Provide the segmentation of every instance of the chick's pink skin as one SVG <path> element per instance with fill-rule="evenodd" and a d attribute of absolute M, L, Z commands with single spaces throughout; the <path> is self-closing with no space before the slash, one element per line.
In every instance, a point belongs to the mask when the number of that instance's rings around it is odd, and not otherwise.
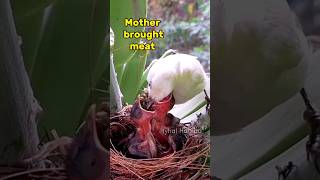
<path fill-rule="evenodd" d="M 170 135 L 171 134 L 166 134 L 166 130 L 169 130 L 171 127 L 171 119 L 167 115 L 174 105 L 175 100 L 171 94 L 166 97 L 161 101 L 153 103 L 153 107 L 154 111 L 148 111 L 142 108 L 141 105 L 140 98 L 138 98 L 132 108 L 131 113 L 131 118 L 135 123 L 136 127 L 136 131 L 134 137 L 129 141 L 129 145 L 128 150 L 131 155 L 138 157 L 145 158 L 149 158 L 156 157 L 157 155 L 156 141 L 166 148 L 170 148 L 175 150 L 175 145 Z"/>
<path fill-rule="evenodd" d="M 170 135 L 165 133 L 171 128 L 170 124 L 172 123 L 168 122 L 171 119 L 167 118 L 168 111 L 169 112 L 173 107 L 175 102 L 174 98 L 171 93 L 169 96 L 165 97 L 162 101 L 158 102 L 154 105 L 155 113 L 154 118 L 152 122 L 152 131 L 154 135 L 154 136 L 159 143 L 166 146 L 170 145 L 169 140 Z"/>
<path fill-rule="evenodd" d="M 142 158 L 151 158 L 156 156 L 157 152 L 152 132 L 151 131 L 151 120 L 153 119 L 154 113 L 153 111 L 148 111 L 143 109 L 141 106 L 140 98 L 138 98 L 132 108 L 131 113 L 131 118 L 134 122 L 136 126 L 136 130 L 135 135 L 131 140 L 130 138 L 128 150 L 131 155 Z"/>

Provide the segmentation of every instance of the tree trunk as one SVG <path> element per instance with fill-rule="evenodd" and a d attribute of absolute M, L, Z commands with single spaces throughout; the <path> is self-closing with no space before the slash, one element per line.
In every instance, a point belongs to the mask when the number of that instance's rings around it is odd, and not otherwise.
<path fill-rule="evenodd" d="M 19 38 L 16 32 L 14 21 L 10 4 L 10 0 L 0 0 L 0 164 L 15 162 L 32 155 L 37 151 L 37 146 L 39 141 L 36 118 L 40 111 L 41 113 L 41 108 L 34 97 L 30 82 L 23 63 L 22 54 L 19 45 Z"/>

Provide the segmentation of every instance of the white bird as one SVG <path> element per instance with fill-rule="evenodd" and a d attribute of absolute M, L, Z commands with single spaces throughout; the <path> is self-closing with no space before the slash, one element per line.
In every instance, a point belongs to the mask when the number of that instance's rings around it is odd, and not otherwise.
<path fill-rule="evenodd" d="M 195 56 L 184 54 L 172 54 L 158 60 L 152 65 L 147 76 L 148 86 L 148 91 L 149 95 L 152 99 L 156 101 L 160 101 L 171 93 L 172 93 L 176 104 L 184 103 L 203 91 L 205 88 L 206 80 L 207 78 L 202 66 Z"/>
<path fill-rule="evenodd" d="M 308 71 L 308 67 L 311 61 L 311 52 L 306 39 L 300 26 L 285 0 L 215 0 L 213 12 L 214 25 L 213 23 L 214 35 L 214 90 L 214 98 L 215 114 L 213 132 L 216 134 L 224 134 L 234 132 L 240 130 L 245 126 L 260 118 L 276 106 L 285 101 L 300 91 L 304 85 Z"/>

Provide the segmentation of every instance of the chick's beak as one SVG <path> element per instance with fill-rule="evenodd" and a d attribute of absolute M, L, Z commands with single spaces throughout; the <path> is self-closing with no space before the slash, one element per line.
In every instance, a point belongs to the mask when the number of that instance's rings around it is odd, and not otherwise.
<path fill-rule="evenodd" d="M 129 145 L 128 150 L 130 154 L 131 155 L 137 157 L 144 158 L 148 158 L 155 157 L 156 155 L 156 148 L 153 136 L 151 130 L 151 121 L 154 115 L 154 111 L 148 111 L 142 108 L 141 105 L 140 98 L 138 98 L 132 108 L 131 113 L 131 118 L 134 122 L 136 126 L 136 132 L 133 138 L 129 140 Z"/>
<path fill-rule="evenodd" d="M 166 97 L 161 101 L 155 104 L 155 114 L 154 119 L 152 125 L 152 131 L 154 135 L 158 142 L 159 142 L 162 144 L 168 144 L 168 136 L 169 135 L 165 134 L 165 129 L 169 129 L 171 127 L 167 127 L 167 116 L 168 112 L 172 109 L 175 103 L 174 97 L 171 93 L 170 95 Z"/>
<path fill-rule="evenodd" d="M 156 116 L 162 119 L 165 117 L 169 110 L 170 111 L 172 109 L 175 103 L 175 100 L 172 94 L 170 94 L 164 98 L 160 101 L 155 104 L 156 114 L 157 114 Z"/>

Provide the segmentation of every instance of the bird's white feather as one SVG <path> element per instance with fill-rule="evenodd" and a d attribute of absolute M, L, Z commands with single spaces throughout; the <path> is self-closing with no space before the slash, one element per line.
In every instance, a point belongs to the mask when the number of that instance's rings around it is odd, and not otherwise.
<path fill-rule="evenodd" d="M 256 120 L 268 112 L 274 107 L 287 100 L 295 94 L 302 88 L 307 75 L 308 66 L 310 63 L 310 51 L 308 47 L 306 39 L 294 16 L 285 0 L 217 0 L 213 11 L 215 20 L 213 25 L 216 36 L 214 43 L 214 86 L 215 98 L 214 102 L 216 110 L 214 131 L 217 133 L 223 133 L 236 131 Z"/>
<path fill-rule="evenodd" d="M 165 97 L 172 93 L 174 97 L 177 104 L 183 103 L 187 101 L 204 90 L 206 81 L 206 75 L 204 71 L 202 66 L 196 57 L 190 55 L 184 54 L 174 54 L 160 59 L 151 67 L 147 77 L 149 93 L 150 97 L 157 101 L 161 100 Z"/>

